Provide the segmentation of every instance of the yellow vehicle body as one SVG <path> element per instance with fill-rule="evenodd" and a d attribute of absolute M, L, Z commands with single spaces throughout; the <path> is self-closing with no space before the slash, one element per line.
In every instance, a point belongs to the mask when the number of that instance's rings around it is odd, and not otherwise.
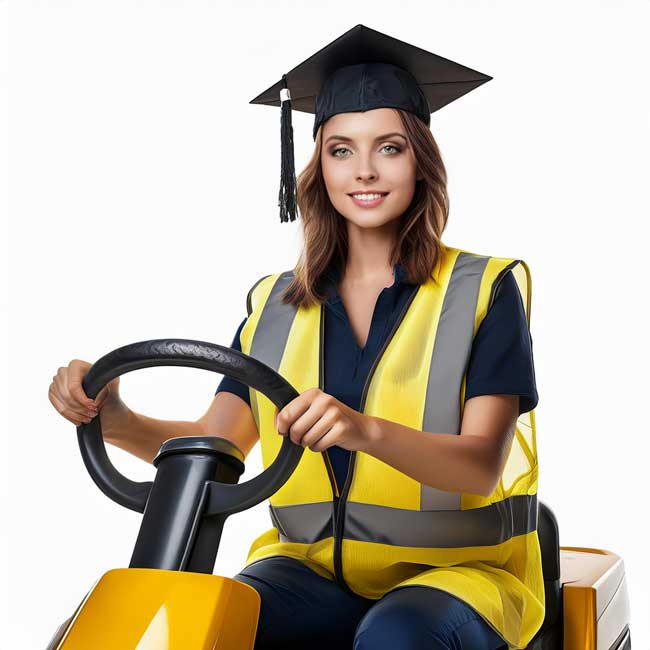
<path fill-rule="evenodd" d="M 629 627 L 630 611 L 623 558 L 608 550 L 577 547 L 560 547 L 563 612 L 563 650 L 626 650 L 631 647 Z"/>
<path fill-rule="evenodd" d="M 63 624 L 47 650 L 249 650 L 253 650 L 261 605 L 259 593 L 248 585 L 232 579 L 208 574 L 150 569 L 116 569 L 108 572 L 96 583 L 69 621 Z M 563 618 L 563 632 L 557 636 L 557 643 L 535 639 L 528 647 L 532 650 L 555 648 L 566 650 L 626 650 L 630 648 L 629 621 L 630 615 L 623 560 L 617 555 L 606 550 L 571 547 L 560 547 Z"/>
<path fill-rule="evenodd" d="M 150 569 L 116 569 L 106 572 L 88 594 L 68 624 L 60 639 L 51 646 L 55 650 L 189 650 L 253 650 L 260 608 L 260 596 L 252 587 L 233 579 L 206 574 Z"/>

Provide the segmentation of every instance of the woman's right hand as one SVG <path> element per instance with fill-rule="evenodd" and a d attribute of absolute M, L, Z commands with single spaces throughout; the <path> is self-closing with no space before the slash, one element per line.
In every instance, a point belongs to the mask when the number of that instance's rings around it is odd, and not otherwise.
<path fill-rule="evenodd" d="M 68 366 L 59 368 L 49 387 L 48 398 L 58 413 L 77 426 L 83 423 L 88 423 L 108 404 L 116 404 L 120 402 L 119 391 L 119 377 L 114 378 L 99 392 L 95 400 L 90 399 L 85 393 L 82 386 L 82 381 L 91 366 L 88 362 L 74 358 Z"/>

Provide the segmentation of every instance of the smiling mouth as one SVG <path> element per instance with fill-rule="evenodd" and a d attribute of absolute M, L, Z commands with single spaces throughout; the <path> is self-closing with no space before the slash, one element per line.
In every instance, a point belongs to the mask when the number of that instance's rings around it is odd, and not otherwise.
<path fill-rule="evenodd" d="M 382 204 L 389 192 L 366 192 L 362 193 L 358 193 L 348 194 L 356 206 L 363 208 L 373 208 Z"/>
<path fill-rule="evenodd" d="M 383 197 L 387 196 L 389 192 L 364 192 L 360 193 L 355 193 L 349 194 L 352 198 L 363 201 L 369 201 L 376 200 Z"/>

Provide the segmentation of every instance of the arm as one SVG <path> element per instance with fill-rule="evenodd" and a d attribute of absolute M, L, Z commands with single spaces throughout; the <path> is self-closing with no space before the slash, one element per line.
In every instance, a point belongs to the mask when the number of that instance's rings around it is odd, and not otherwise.
<path fill-rule="evenodd" d="M 424 484 L 447 491 L 464 492 L 489 496 L 497 485 L 509 453 L 518 412 L 518 395 L 480 395 L 467 400 L 465 404 L 460 435 L 424 432 L 377 417 L 366 416 L 368 443 L 363 450 Z"/>
<path fill-rule="evenodd" d="M 511 447 L 516 419 L 519 413 L 531 410 L 537 403 L 531 339 L 525 310 L 515 277 L 510 270 L 498 286 L 494 302 L 481 324 L 473 342 L 472 352 L 467 373 L 466 399 L 460 435 L 425 433 L 376 418 L 370 422 L 371 430 L 378 441 L 373 455 L 430 486 L 449 491 L 466 492 L 488 496 L 493 492 L 501 476 Z"/>
<path fill-rule="evenodd" d="M 155 419 L 132 411 L 120 399 L 120 403 L 101 410 L 100 415 L 104 440 L 148 462 L 152 462 L 163 442 L 168 439 L 181 436 L 199 436 L 204 435 L 217 436 L 227 439 L 237 446 L 246 457 L 259 438 L 252 412 L 248 404 L 236 395 L 223 391 L 216 395 L 206 413 L 196 421 L 175 421 Z"/>

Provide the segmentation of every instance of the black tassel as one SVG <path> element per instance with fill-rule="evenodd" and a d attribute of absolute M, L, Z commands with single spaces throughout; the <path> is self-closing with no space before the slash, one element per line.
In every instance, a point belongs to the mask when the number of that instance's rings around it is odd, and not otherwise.
<path fill-rule="evenodd" d="M 278 205 L 280 209 L 280 217 L 281 223 L 296 220 L 297 207 L 294 153 L 291 100 L 281 101 L 281 172 L 280 187 L 278 199 Z M 282 87 L 287 88 L 286 73 L 282 78 Z"/>

